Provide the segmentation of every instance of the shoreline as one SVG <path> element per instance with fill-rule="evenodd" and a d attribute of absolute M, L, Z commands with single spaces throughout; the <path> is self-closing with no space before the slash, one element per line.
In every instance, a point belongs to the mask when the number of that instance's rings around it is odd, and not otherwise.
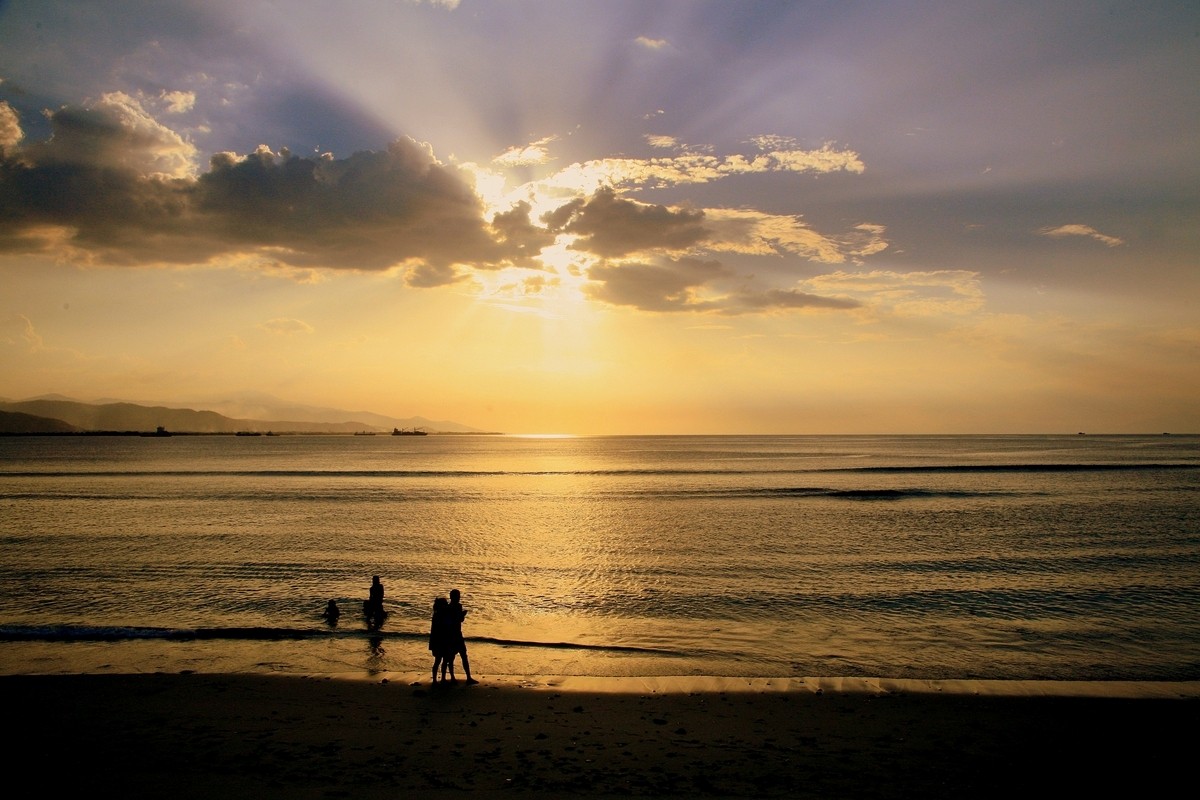
<path fill-rule="evenodd" d="M 914 679 L 868 677 L 791 677 L 663 676 L 498 675 L 485 678 L 489 685 L 538 691 L 581 692 L 602 694 L 799 693 L 836 693 L 882 695 L 905 694 L 928 694 L 1015 697 L 1081 697 L 1121 699 L 1200 699 L 1200 681 L 1088 680 Z M 389 683 L 397 680 L 408 685 L 429 684 L 428 676 L 408 673 L 366 676 L 350 674 L 306 677 Z"/>
<path fill-rule="evenodd" d="M 54 789 L 111 790 L 128 797 L 221 798 L 548 797 L 703 797 L 922 798 L 1006 797 L 1033 792 L 1163 795 L 1190 776 L 1190 728 L 1200 707 L 1200 682 L 930 681 L 832 678 L 609 678 L 479 675 L 479 685 L 430 686 L 429 675 L 323 676 L 193 673 L 0 676 L 0 687 L 17 744 L 10 746 L 11 763 L 53 782 Z"/>

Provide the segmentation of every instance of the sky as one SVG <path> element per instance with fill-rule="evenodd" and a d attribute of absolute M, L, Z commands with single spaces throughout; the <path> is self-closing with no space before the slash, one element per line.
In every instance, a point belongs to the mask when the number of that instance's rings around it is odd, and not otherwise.
<path fill-rule="evenodd" d="M 1193 2 L 854 2 L 543 0 L 80 2 L 0 1 L 0 394 L 11 401 L 55 392 L 78 399 L 195 404 L 257 392 L 311 405 L 442 419 L 508 433 L 646 434 L 1107 433 L 1200 432 L 1200 4 Z"/>

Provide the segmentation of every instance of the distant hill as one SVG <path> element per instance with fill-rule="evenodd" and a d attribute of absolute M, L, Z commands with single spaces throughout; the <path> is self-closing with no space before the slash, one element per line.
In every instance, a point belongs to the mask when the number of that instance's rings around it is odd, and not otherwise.
<path fill-rule="evenodd" d="M 160 426 L 177 433 L 235 433 L 239 431 L 251 431 L 285 433 L 352 433 L 362 431 L 389 431 L 393 427 L 422 427 L 431 432 L 472 432 L 470 428 L 452 423 L 454 429 L 440 428 L 437 423 L 419 418 L 412 420 L 397 420 L 371 415 L 372 421 L 348 418 L 337 421 L 305 419 L 230 417 L 213 411 L 171 407 L 162 405 L 148 406 L 125 402 L 92 404 L 63 399 L 36 399 L 0 403 L 0 412 L 7 412 L 0 420 L 0 432 L 15 433 L 37 433 L 91 431 L 153 431 Z M 22 426 L 35 425 L 30 420 L 38 418 L 42 420 L 38 425 L 58 423 L 65 427 L 59 430 L 22 430 Z"/>
<path fill-rule="evenodd" d="M 192 407 L 203 408 L 231 417 L 264 420 L 290 420 L 302 422 L 337 423 L 353 420 L 364 424 L 366 430 L 389 431 L 393 428 L 420 428 L 433 432 L 480 433 L 479 429 L 448 420 L 435 420 L 420 416 L 403 418 L 398 418 L 367 411 L 354 411 L 293 403 L 264 393 L 254 392 L 243 392 L 214 398 L 203 398 L 187 404 Z"/>
<path fill-rule="evenodd" d="M 0 433 L 15 434 L 52 434 L 81 432 L 80 428 L 58 419 L 37 416 L 26 413 L 6 411 L 0 411 Z"/>

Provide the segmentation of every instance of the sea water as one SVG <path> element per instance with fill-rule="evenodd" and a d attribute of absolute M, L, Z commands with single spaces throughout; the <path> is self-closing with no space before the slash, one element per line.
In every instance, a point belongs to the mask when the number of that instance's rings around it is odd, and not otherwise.
<path fill-rule="evenodd" d="M 0 673 L 210 671 L 425 675 L 431 601 L 455 587 L 462 590 L 472 670 L 478 678 L 498 674 L 828 676 L 925 678 L 1200 680 L 1200 438 L 1191 436 L 653 436 L 542 438 L 503 436 L 61 436 L 0 438 Z M 360 611 L 373 574 L 382 577 L 389 616 L 380 631 L 367 631 Z M 330 598 L 344 611 L 333 627 L 320 616 Z"/>

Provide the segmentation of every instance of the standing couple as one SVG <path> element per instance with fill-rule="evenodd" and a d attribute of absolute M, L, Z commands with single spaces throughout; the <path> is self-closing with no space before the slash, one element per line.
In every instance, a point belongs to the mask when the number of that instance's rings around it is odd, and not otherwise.
<path fill-rule="evenodd" d="M 471 675 L 466 646 L 461 627 L 463 621 L 468 611 L 461 605 L 459 589 L 451 589 L 449 602 L 445 597 L 439 597 L 434 600 L 429 643 L 429 648 L 434 657 L 432 672 L 433 683 L 438 683 L 438 672 L 440 667 L 442 674 L 442 681 L 445 682 L 448 672 L 450 681 L 455 682 L 454 663 L 456 657 L 461 655 L 461 660 L 468 684 L 479 683 Z"/>

